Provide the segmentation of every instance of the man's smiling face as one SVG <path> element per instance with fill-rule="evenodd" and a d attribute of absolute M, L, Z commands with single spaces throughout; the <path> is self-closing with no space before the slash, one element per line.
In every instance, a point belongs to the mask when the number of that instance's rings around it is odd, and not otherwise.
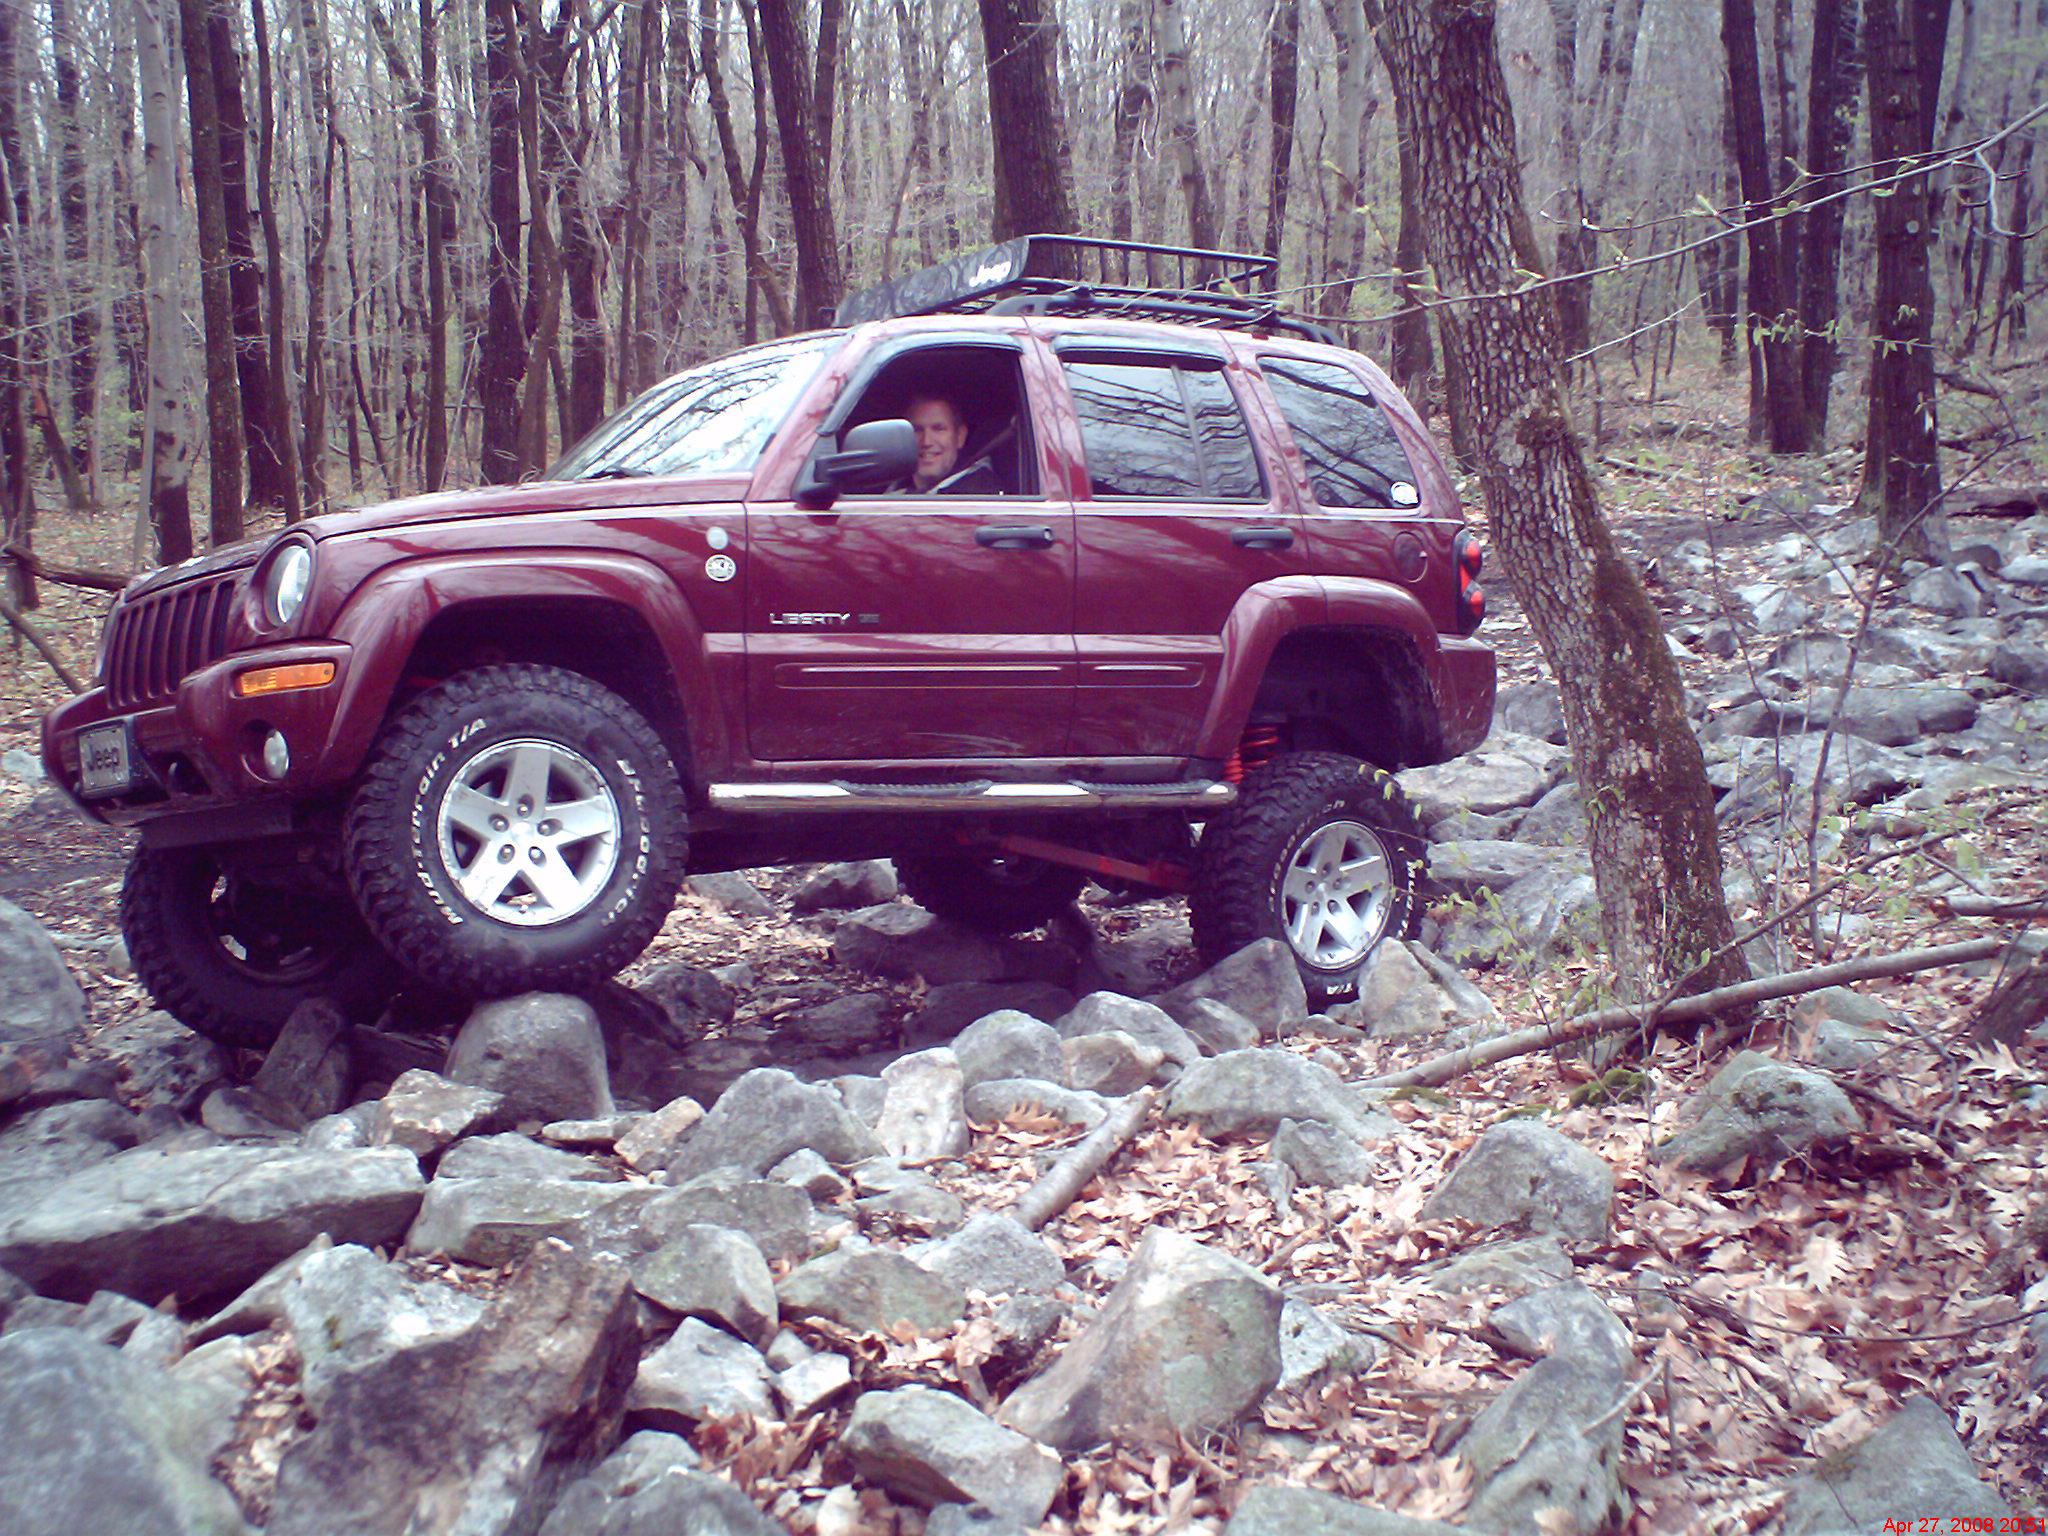
<path fill-rule="evenodd" d="M 917 490 L 929 490 L 954 471 L 969 430 L 948 401 L 937 398 L 921 398 L 912 402 L 907 415 L 915 431 L 918 447 L 918 458 L 914 479 Z"/>

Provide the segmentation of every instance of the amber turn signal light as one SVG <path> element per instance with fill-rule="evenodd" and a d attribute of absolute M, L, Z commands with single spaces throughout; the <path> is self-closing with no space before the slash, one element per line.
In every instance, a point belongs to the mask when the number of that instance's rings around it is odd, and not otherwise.
<path fill-rule="evenodd" d="M 256 669 L 238 674 L 235 679 L 234 690 L 237 696 L 245 698 L 322 687 L 332 682 L 336 674 L 335 662 L 317 661 Z"/>

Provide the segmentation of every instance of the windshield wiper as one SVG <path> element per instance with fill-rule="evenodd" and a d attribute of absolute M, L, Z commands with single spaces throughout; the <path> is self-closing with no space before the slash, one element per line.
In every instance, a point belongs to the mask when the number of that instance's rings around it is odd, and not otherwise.
<path fill-rule="evenodd" d="M 576 480 L 583 481 L 653 477 L 654 471 L 626 466 L 611 466 L 598 470 L 576 476 Z"/>

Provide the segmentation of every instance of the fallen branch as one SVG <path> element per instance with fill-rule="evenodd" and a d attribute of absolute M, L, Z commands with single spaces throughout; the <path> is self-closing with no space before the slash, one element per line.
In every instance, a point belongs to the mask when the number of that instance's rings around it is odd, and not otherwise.
<path fill-rule="evenodd" d="M 1069 1206 L 1085 1186 L 1114 1154 L 1134 1136 L 1155 1102 L 1156 1090 L 1147 1088 L 1126 1098 L 1104 1121 L 1071 1148 L 1017 1201 L 1010 1214 L 1027 1228 L 1036 1231 Z"/>
<path fill-rule="evenodd" d="M 2011 920 L 2024 920 L 2048 917 L 2048 899 L 2037 897 L 2006 899 L 1977 895 L 1960 894 L 1941 899 L 1951 913 L 1959 917 L 1996 918 Z"/>
<path fill-rule="evenodd" d="M 1440 1085 L 1464 1073 L 1571 1040 L 1645 1027 L 1654 1022 L 1677 1023 L 1756 1003 L 1801 995 L 1833 985 L 1897 976 L 1988 957 L 2007 947 L 2005 938 L 1987 937 L 1887 955 L 1876 955 L 1745 982 L 1677 999 L 1662 1006 L 1617 1006 L 1526 1029 L 1445 1054 L 1403 1070 L 1364 1081 L 1360 1086 L 1377 1089 Z"/>
<path fill-rule="evenodd" d="M 8 600 L 0 597 L 0 615 L 43 656 L 67 687 L 74 693 L 85 692 L 85 684 L 72 672 L 35 625 Z"/>
<path fill-rule="evenodd" d="M 122 592 L 133 578 L 130 574 L 83 567 L 54 566 L 20 545 L 8 545 L 0 555 L 19 564 L 33 576 L 59 584 L 117 593 Z"/>
<path fill-rule="evenodd" d="M 1943 498 L 1942 510 L 1950 515 L 1963 516 L 2028 517 L 2048 508 L 2048 484 L 2019 486 L 1989 487 L 1953 491 Z"/>

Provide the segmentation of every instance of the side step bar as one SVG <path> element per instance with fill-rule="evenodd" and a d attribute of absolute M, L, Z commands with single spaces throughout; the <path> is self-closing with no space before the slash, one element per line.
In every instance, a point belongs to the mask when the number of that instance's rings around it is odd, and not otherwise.
<path fill-rule="evenodd" d="M 887 811 L 971 811 L 1154 808 L 1219 809 L 1236 800 L 1237 788 L 1228 782 L 1205 780 L 1158 784 L 1106 784 L 1075 782 L 1001 783 L 984 780 L 927 785 L 879 785 L 840 780 L 828 782 L 788 782 L 711 785 L 707 794 L 712 807 L 736 813 L 841 812 L 863 809 Z"/>

